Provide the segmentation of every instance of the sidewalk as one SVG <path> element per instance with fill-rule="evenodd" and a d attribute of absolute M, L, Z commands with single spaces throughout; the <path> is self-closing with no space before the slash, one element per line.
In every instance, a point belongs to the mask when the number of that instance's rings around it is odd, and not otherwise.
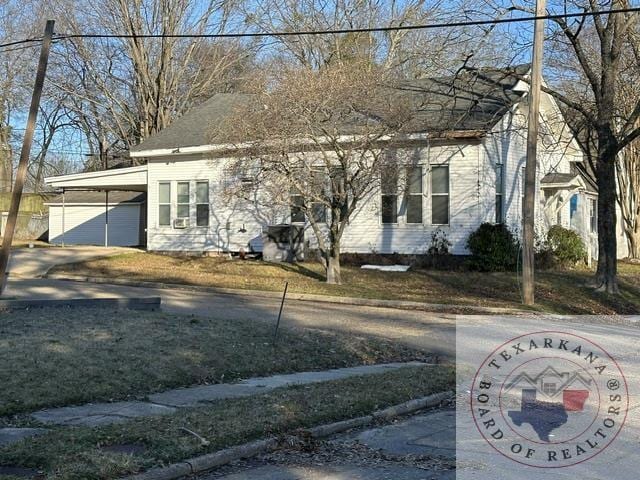
<path fill-rule="evenodd" d="M 84 405 L 47 409 L 32 413 L 30 417 L 44 424 L 63 426 L 85 426 L 92 427 L 122 422 L 135 418 L 171 414 L 182 408 L 191 408 L 217 400 L 244 397 L 264 393 L 280 387 L 309 384 L 365 375 L 377 374 L 412 366 L 426 365 L 420 362 L 406 362 L 362 366 L 313 372 L 303 372 L 291 374 L 251 378 L 238 383 L 197 386 L 166 391 L 148 396 L 148 401 L 127 401 L 108 403 L 92 403 Z M 9 444 L 19 440 L 45 432 L 47 429 L 31 428 L 26 429 L 8 428 L 0 428 L 0 446 Z"/>
<path fill-rule="evenodd" d="M 198 480 L 298 480 L 330 480 L 340 478 L 356 480 L 387 480 L 394 479 L 417 480 L 452 480 L 456 479 L 455 462 L 455 411 L 448 409 L 433 411 L 409 417 L 388 425 L 366 428 L 337 435 L 327 441 L 313 441 L 307 444 L 296 445 L 248 460 L 235 462 L 209 473 L 198 476 Z"/>

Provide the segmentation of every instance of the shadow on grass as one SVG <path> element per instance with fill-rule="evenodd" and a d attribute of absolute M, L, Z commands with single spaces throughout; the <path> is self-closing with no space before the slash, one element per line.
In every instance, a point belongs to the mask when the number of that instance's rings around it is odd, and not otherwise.
<path fill-rule="evenodd" d="M 317 280 L 322 281 L 326 281 L 326 276 L 307 267 L 299 263 L 280 263 L 264 262 L 264 264 L 282 269 L 286 272 L 292 273 L 308 277 Z"/>

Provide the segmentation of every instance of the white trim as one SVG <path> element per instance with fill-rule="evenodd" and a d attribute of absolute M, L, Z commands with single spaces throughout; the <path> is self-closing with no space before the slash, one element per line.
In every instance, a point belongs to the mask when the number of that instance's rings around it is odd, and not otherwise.
<path fill-rule="evenodd" d="M 58 201 L 60 202 L 44 202 L 43 205 L 50 206 L 62 206 L 63 204 L 67 206 L 97 206 L 95 205 L 102 206 L 106 205 L 104 201 L 100 202 L 72 202 L 74 203 Z M 109 202 L 108 204 L 109 206 L 130 205 L 141 205 L 145 202 L 116 202 L 118 203 Z"/>
<path fill-rule="evenodd" d="M 116 176 L 147 171 L 147 165 L 140 166 L 116 169 L 82 173 L 48 177 L 45 178 L 44 183 L 47 184 L 56 183 L 64 181 L 111 177 Z"/>
<path fill-rule="evenodd" d="M 129 152 L 130 157 L 134 158 L 149 157 L 159 157 L 208 153 L 226 151 L 232 151 L 259 146 L 277 146 L 276 141 L 259 142 L 255 141 L 249 142 L 218 144 L 208 144 L 204 145 L 134 151 Z M 417 133 L 398 135 L 399 136 L 387 135 L 382 136 L 376 141 L 389 141 L 396 137 L 402 140 L 452 140 L 466 139 L 475 137 L 468 137 L 470 132 L 464 131 L 457 132 L 465 135 L 456 138 L 456 131 L 449 132 L 450 137 L 439 137 L 426 133 Z M 333 140 L 327 137 L 321 137 L 315 140 L 309 139 L 299 139 L 293 143 L 301 146 L 332 143 Z M 341 143 L 356 142 L 362 139 L 363 135 L 342 135 L 337 138 L 337 142 Z M 477 136 L 479 137 L 484 136 L 485 132 Z"/>

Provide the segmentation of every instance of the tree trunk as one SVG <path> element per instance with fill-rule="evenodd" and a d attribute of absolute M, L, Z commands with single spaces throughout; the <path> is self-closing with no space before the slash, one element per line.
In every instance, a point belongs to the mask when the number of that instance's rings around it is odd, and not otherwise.
<path fill-rule="evenodd" d="M 329 284 L 341 284 L 340 252 L 339 247 L 332 245 L 329 250 L 326 261 L 326 282 Z"/>
<path fill-rule="evenodd" d="M 607 132 L 599 134 L 599 147 L 597 168 L 598 202 L 598 263 L 595 280 L 597 290 L 614 294 L 619 293 L 617 281 L 617 249 L 616 226 L 616 201 L 615 164 L 616 156 L 612 147 L 614 139 Z"/>
<path fill-rule="evenodd" d="M 625 233 L 628 241 L 628 255 L 630 259 L 640 260 L 640 224 L 636 219 L 633 229 L 625 229 Z"/>

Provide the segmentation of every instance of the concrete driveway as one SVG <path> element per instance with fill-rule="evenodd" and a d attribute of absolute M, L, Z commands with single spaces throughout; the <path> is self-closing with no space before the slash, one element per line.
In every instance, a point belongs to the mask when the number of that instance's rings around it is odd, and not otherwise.
<path fill-rule="evenodd" d="M 46 274 L 48 270 L 58 265 L 86 261 L 91 259 L 135 251 L 135 249 L 120 247 L 76 246 L 66 247 L 36 248 L 31 249 L 27 248 L 12 249 L 9 266 L 9 277 L 32 278 L 39 278 Z"/>

